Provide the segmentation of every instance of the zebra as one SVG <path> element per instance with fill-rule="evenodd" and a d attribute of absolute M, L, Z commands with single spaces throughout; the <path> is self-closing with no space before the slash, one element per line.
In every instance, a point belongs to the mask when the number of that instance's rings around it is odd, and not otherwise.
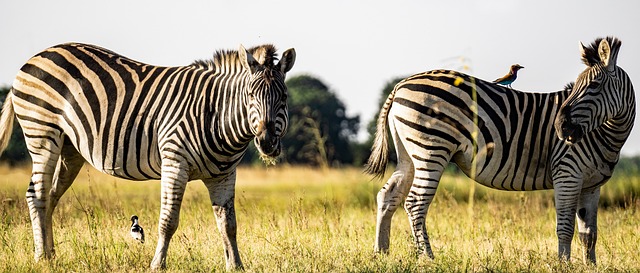
<path fill-rule="evenodd" d="M 247 49 L 240 45 L 238 50 L 220 50 L 215 52 L 213 59 L 196 61 L 185 67 L 164 67 L 144 64 L 98 46 L 79 43 L 67 43 L 48 48 L 28 60 L 21 68 L 4 103 L 0 120 L 0 152 L 6 148 L 12 128 L 14 115 L 22 128 L 33 164 L 31 180 L 26 194 L 33 230 L 36 261 L 54 256 L 52 214 L 60 198 L 71 185 L 85 161 L 104 173 L 131 180 L 161 179 L 161 203 L 157 245 L 151 268 L 165 268 L 169 243 L 178 226 L 180 208 L 187 182 L 200 178 L 207 187 L 219 231 L 222 235 L 227 269 L 243 268 L 236 242 L 236 218 L 234 206 L 236 168 L 252 139 L 262 157 L 274 159 L 282 150 L 280 141 L 288 127 L 287 89 L 284 82 L 286 73 L 294 66 L 296 54 L 293 48 L 286 50 L 279 60 L 274 45 L 267 44 Z"/>
<path fill-rule="evenodd" d="M 453 162 L 468 176 L 477 182 L 491 188 L 510 191 L 526 191 L 554 189 L 557 220 L 558 257 L 569 260 L 575 221 L 577 216 L 579 238 L 583 245 L 585 262 L 596 263 L 595 248 L 597 237 L 597 206 L 601 187 L 611 176 L 620 154 L 620 150 L 630 134 L 635 118 L 635 95 L 629 76 L 616 63 L 621 41 L 613 36 L 599 39 L 587 46 L 581 45 L 582 60 L 587 67 L 578 77 L 574 85 L 569 85 L 566 90 L 549 93 L 532 93 L 513 90 L 455 71 L 435 70 L 410 76 L 397 84 L 384 103 L 377 121 L 377 129 L 371 155 L 365 167 L 366 173 L 379 177 L 384 175 L 388 157 L 388 142 L 387 123 L 396 149 L 398 162 L 395 171 L 377 194 L 377 212 L 375 252 L 388 253 L 391 218 L 402 201 L 408 216 L 414 241 L 420 254 L 434 258 L 427 234 L 425 220 L 430 205 L 435 195 L 443 171 L 449 162 Z"/>

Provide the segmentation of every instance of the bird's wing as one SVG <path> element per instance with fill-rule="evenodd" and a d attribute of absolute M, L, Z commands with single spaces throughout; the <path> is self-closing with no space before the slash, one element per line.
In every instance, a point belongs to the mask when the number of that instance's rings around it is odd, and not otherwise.
<path fill-rule="evenodd" d="M 504 76 L 493 81 L 494 83 L 498 83 L 506 80 L 509 78 L 510 74 L 508 74 Z"/>

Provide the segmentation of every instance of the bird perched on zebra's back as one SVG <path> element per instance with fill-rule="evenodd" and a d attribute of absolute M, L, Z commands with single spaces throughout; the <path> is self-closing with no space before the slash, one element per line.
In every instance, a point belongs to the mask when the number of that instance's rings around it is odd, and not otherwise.
<path fill-rule="evenodd" d="M 134 215 L 132 216 L 131 217 L 131 222 L 132 222 L 130 231 L 130 235 L 135 239 L 139 241 L 141 242 L 139 243 L 144 243 L 144 233 L 143 229 L 139 224 L 138 220 L 138 216 Z"/>
<path fill-rule="evenodd" d="M 495 80 L 494 79 L 494 83 L 495 83 L 507 86 L 512 89 L 511 85 L 516 79 L 518 70 L 519 70 L 525 67 L 518 65 L 520 64 L 515 64 L 510 67 L 510 69 L 509 73 L 502 77 Z"/>

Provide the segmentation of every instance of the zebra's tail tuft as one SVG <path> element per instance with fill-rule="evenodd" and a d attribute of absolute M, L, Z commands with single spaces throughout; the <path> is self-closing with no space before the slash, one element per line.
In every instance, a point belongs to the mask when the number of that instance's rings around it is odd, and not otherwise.
<path fill-rule="evenodd" d="M 385 173 L 388 160 L 388 135 L 387 131 L 388 119 L 388 115 L 392 105 L 398 86 L 397 84 L 389 95 L 382 108 L 379 114 L 376 127 L 376 132 L 374 142 L 371 150 L 371 154 L 365 166 L 364 172 L 371 175 L 375 178 L 381 179 Z"/>
<path fill-rule="evenodd" d="M 14 111 L 12 101 L 12 92 L 10 91 L 5 100 L 3 104 L 2 109 L 0 116 L 0 156 L 8 146 L 12 133 L 13 129 L 14 115 Z"/>

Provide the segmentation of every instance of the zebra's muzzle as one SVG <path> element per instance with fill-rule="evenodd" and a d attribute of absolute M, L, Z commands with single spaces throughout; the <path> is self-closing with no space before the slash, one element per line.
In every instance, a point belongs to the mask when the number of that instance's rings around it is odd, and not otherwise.
<path fill-rule="evenodd" d="M 275 122 L 271 121 L 267 122 L 260 122 L 258 128 L 256 136 L 255 141 L 256 146 L 261 154 L 262 155 L 270 157 L 276 157 L 280 154 L 281 150 L 281 137 L 276 133 L 276 129 Z"/>
<path fill-rule="evenodd" d="M 584 134 L 582 127 L 578 124 L 572 122 L 572 115 L 570 106 L 566 106 L 561 109 L 558 113 L 554 122 L 554 125 L 558 138 L 565 141 L 569 144 L 573 144 L 581 140 Z"/>
<path fill-rule="evenodd" d="M 581 140 L 584 134 L 582 128 L 578 125 L 572 124 L 569 122 L 563 122 L 560 126 L 559 130 L 557 130 L 558 136 L 561 140 L 565 140 L 568 144 L 573 144 Z"/>
<path fill-rule="evenodd" d="M 576 128 L 571 131 L 572 132 L 568 134 L 566 138 L 566 141 L 572 144 L 573 144 L 581 140 L 583 136 L 583 132 L 581 128 L 582 127 L 577 126 Z"/>
<path fill-rule="evenodd" d="M 579 127 L 576 129 L 572 130 L 567 134 L 565 140 L 569 143 L 573 144 L 579 141 L 582 137 L 581 129 Z"/>
<path fill-rule="evenodd" d="M 255 141 L 256 146 L 261 154 L 272 157 L 276 157 L 280 154 L 281 150 L 281 145 L 280 138 L 276 137 L 270 137 L 264 136 L 266 137 L 257 137 Z"/>

